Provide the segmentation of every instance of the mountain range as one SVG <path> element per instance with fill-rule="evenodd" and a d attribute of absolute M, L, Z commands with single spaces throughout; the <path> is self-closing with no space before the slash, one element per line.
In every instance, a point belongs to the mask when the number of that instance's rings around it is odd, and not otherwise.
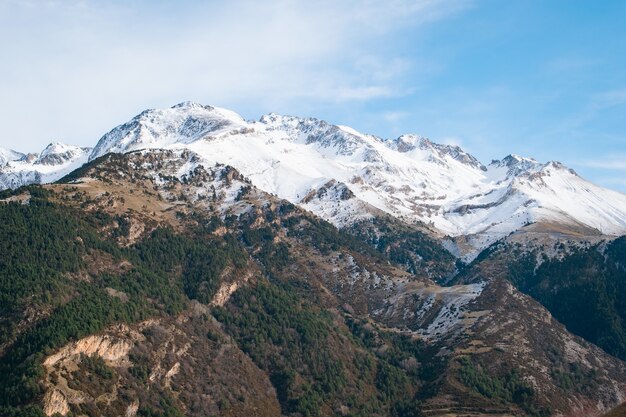
<path fill-rule="evenodd" d="M 91 149 L 51 143 L 39 156 L 26 156 L 14 151 L 1 150 L 0 187 L 11 188 L 30 183 L 52 182 L 88 161 L 110 152 L 121 153 L 142 149 L 188 149 L 196 153 L 206 162 L 232 165 L 257 187 L 301 206 L 339 227 L 343 227 L 383 212 L 408 222 L 420 223 L 446 238 L 446 247 L 465 261 L 471 261 L 482 249 L 531 223 L 546 223 L 589 234 L 617 236 L 626 233 L 626 195 L 592 184 L 558 162 L 539 163 L 533 159 L 512 155 L 485 165 L 457 146 L 441 145 L 415 135 L 403 135 L 395 139 L 384 139 L 360 133 L 349 127 L 333 125 L 321 120 L 268 114 L 255 121 L 247 121 L 231 110 L 185 102 L 168 109 L 147 110 L 107 133 Z"/>
<path fill-rule="evenodd" d="M 0 254 L 0 415 L 13 417 L 70 416 L 366 416 L 414 417 L 455 416 L 599 416 L 626 400 L 626 209 L 626 195 L 591 184 L 558 162 L 542 163 L 513 154 L 485 165 L 457 146 L 441 145 L 411 134 L 387 140 L 319 120 L 269 114 L 251 122 L 226 109 L 185 102 L 168 109 L 145 111 L 104 135 L 92 149 L 53 143 L 38 155 L 0 149 Z"/>

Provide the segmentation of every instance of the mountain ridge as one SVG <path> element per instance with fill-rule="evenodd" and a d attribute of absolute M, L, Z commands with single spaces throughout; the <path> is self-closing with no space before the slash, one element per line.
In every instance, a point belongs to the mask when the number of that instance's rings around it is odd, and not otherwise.
<path fill-rule="evenodd" d="M 123 153 L 140 149 L 164 149 L 187 148 L 212 162 L 232 165 L 262 189 L 305 207 L 339 227 L 344 227 L 372 216 L 373 208 L 406 221 L 424 223 L 442 236 L 450 235 L 452 247 L 468 262 L 490 244 L 529 224 L 545 221 L 577 227 L 581 224 L 607 235 L 626 234 L 626 195 L 597 186 L 583 179 L 572 170 L 557 162 L 540 163 L 533 159 L 510 155 L 485 165 L 457 146 L 436 144 L 421 136 L 409 134 L 393 139 L 384 139 L 314 118 L 303 118 L 272 113 L 260 117 L 258 121 L 248 121 L 230 110 L 185 101 L 168 109 L 148 109 L 102 136 L 87 158 L 92 160 L 109 152 Z M 332 180 L 350 192 L 333 197 L 322 189 Z M 461 248 L 455 243 L 458 236 L 463 236 L 468 244 Z M 34 175 L 32 182 L 47 180 Z"/>

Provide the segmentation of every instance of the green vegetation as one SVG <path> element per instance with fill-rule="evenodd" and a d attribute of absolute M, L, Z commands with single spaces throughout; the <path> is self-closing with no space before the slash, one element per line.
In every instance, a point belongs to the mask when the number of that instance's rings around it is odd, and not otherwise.
<path fill-rule="evenodd" d="M 81 359 L 81 363 L 87 370 L 87 371 L 100 378 L 108 380 L 114 378 L 114 373 L 111 368 L 109 368 L 101 357 L 97 355 L 93 355 L 89 356 L 83 354 Z"/>
<path fill-rule="evenodd" d="M 490 374 L 481 366 L 476 364 L 469 358 L 464 356 L 459 359 L 460 366 L 459 373 L 459 379 L 464 385 L 478 393 L 488 398 L 517 404 L 525 410 L 529 415 L 539 417 L 546 417 L 552 414 L 550 410 L 542 407 L 537 407 L 534 403 L 535 398 L 535 393 L 531 386 L 522 379 L 518 371 L 514 369 L 501 376 L 495 376 Z"/>
<path fill-rule="evenodd" d="M 514 256 L 516 260 L 510 264 L 508 277 L 520 290 L 528 294 L 540 302 L 561 322 L 572 332 L 598 345 L 608 352 L 622 359 L 626 359 L 626 300 L 623 296 L 626 292 L 626 237 L 621 237 L 608 244 L 604 251 L 598 246 L 577 250 L 562 259 L 544 259 L 540 266 L 536 268 L 536 254 L 532 253 L 525 256 Z"/>
<path fill-rule="evenodd" d="M 346 374 L 340 359 L 329 348 L 333 324 L 328 312 L 316 311 L 305 305 L 292 294 L 274 285 L 261 284 L 253 288 L 244 288 L 234 295 L 229 306 L 215 311 L 216 318 L 224 324 L 227 331 L 233 335 L 244 352 L 250 355 L 257 365 L 268 372 L 277 392 L 284 413 L 300 413 L 305 416 L 318 415 L 321 406 L 332 394 L 342 389 L 346 384 Z"/>
<path fill-rule="evenodd" d="M 136 414 L 140 417 L 184 417 L 184 415 L 175 405 L 172 399 L 167 396 L 162 396 L 159 402 L 159 408 L 160 409 L 156 410 L 150 407 L 146 408 L 140 408 Z"/>
<path fill-rule="evenodd" d="M 32 199 L 29 205 L 13 204 L 0 204 L 0 223 L 2 227 L 3 237 L 0 241 L 0 251 L 3 255 L 0 259 L 0 314 L 5 315 L 19 309 L 25 299 L 29 297 L 29 303 L 48 303 L 56 299 L 63 293 L 68 291 L 67 281 L 62 274 L 76 272 L 83 264 L 82 258 L 87 252 L 87 247 L 96 249 L 109 246 L 98 238 L 97 233 L 72 210 L 58 207 L 37 199 Z"/>
<path fill-rule="evenodd" d="M 569 363 L 566 367 L 554 369 L 551 370 L 551 375 L 558 386 L 567 391 L 575 391 L 581 393 L 592 394 L 596 391 L 597 385 L 596 381 L 597 373 L 596 369 L 587 370 L 583 369 L 578 363 Z"/>
<path fill-rule="evenodd" d="M 432 275 L 436 279 L 443 279 L 454 270 L 454 257 L 437 242 L 426 234 L 402 223 L 385 217 L 377 217 L 354 225 L 347 231 L 370 245 L 392 262 L 401 266 L 410 273 L 422 275 L 426 272 Z"/>
<path fill-rule="evenodd" d="M 185 294 L 191 299 L 195 299 L 204 303 L 209 303 L 219 285 L 219 276 L 226 266 L 230 264 L 237 268 L 245 267 L 248 257 L 233 238 L 217 239 L 209 235 L 201 233 L 195 236 L 187 236 L 174 233 L 170 228 L 160 228 L 153 231 L 150 237 L 135 246 L 136 254 L 147 270 L 139 270 L 139 276 L 157 272 L 164 277 L 169 277 L 174 274 L 177 268 L 181 268 L 182 288 Z M 137 290 L 144 288 L 145 283 L 135 281 Z M 179 285 L 168 278 L 168 286 Z M 174 307 L 179 307 L 177 304 L 168 304 Z"/>
<path fill-rule="evenodd" d="M 135 323 L 151 317 L 173 317 L 186 309 L 192 299 L 207 304 L 212 300 L 224 275 L 249 273 L 251 255 L 267 278 L 256 277 L 235 293 L 224 307 L 213 309 L 213 314 L 233 340 L 269 377 L 285 415 L 304 417 L 345 413 L 354 417 L 381 415 L 396 417 L 420 417 L 422 402 L 437 394 L 449 363 L 436 344 L 431 345 L 404 334 L 382 330 L 366 320 L 323 307 L 332 295 L 318 291 L 316 282 L 299 278 L 290 265 L 297 259 L 282 233 L 323 254 L 351 250 L 379 262 L 391 261 L 417 273 L 443 278 L 454 266 L 452 257 L 423 233 L 378 219 L 347 232 L 301 212 L 289 203 L 263 208 L 262 227 L 257 227 L 258 213 L 254 211 L 222 221 L 217 217 L 204 218 L 202 214 L 178 212 L 178 221 L 190 226 L 181 231 L 151 223 L 147 236 L 125 248 L 115 243 L 130 234 L 133 214 L 109 215 L 100 211 L 88 212 L 50 203 L 51 192 L 39 187 L 28 187 L 30 204 L 0 204 L 3 237 L 0 242 L 0 343 L 7 343 L 0 359 L 0 416 L 42 417 L 41 410 L 31 404 L 42 396 L 43 358 L 67 343 L 102 330 L 114 323 Z M 583 250 L 561 262 L 547 261 L 533 274 L 533 259 L 520 257 L 510 267 L 510 279 L 556 311 L 561 311 L 580 332 L 598 332 L 590 336 L 619 354 L 623 341 L 622 326 L 626 302 L 618 296 L 624 289 L 625 239 L 610 244 L 604 253 Z M 459 378 L 468 388 L 497 403 L 516 403 L 532 416 L 543 417 L 549 412 L 536 406 L 536 394 L 515 369 L 497 376 L 465 357 L 460 361 Z M 95 396 L 106 392 L 121 377 L 133 383 L 119 391 L 125 399 L 147 386 L 153 365 L 149 350 L 130 351 L 132 366 L 127 369 L 109 368 L 99 356 L 83 356 L 70 384 L 89 385 L 88 392 Z M 138 417 L 182 417 L 181 405 L 155 384 L 144 390 Z M 563 389 L 593 395 L 595 375 L 573 364 L 555 363 L 551 378 Z M 218 330 L 201 333 L 210 344 L 234 343 Z M 99 414 L 96 405 L 73 406 L 73 413 Z M 219 236 L 213 232 L 225 224 L 232 233 Z M 247 187 L 236 198 L 244 200 L 250 191 Z M 543 291 L 549 282 L 554 293 Z M 605 328 L 597 323 L 609 317 Z M 117 164 L 119 156 L 106 156 Z"/>
<path fill-rule="evenodd" d="M 388 347 L 379 357 L 370 353 L 377 345 L 380 335 L 367 331 L 361 322 L 348 319 L 350 333 L 334 322 L 331 315 L 301 299 L 290 285 L 273 282 L 242 289 L 235 293 L 226 307 L 214 310 L 214 315 L 260 368 L 267 371 L 276 390 L 283 412 L 288 415 L 315 416 L 326 413 L 340 404 L 348 405 L 352 416 L 367 416 L 375 414 L 403 417 L 421 416 L 418 389 L 420 377 L 429 373 L 427 367 L 418 366 L 418 361 L 433 354 L 420 342 L 398 334 L 384 334 Z M 372 395 L 363 395 L 369 391 Z M 441 365 L 440 361 L 432 361 Z"/>
<path fill-rule="evenodd" d="M 287 228 L 290 235 L 298 238 L 317 249 L 323 254 L 327 254 L 332 251 L 335 251 L 341 248 L 346 248 L 370 257 L 376 260 L 382 260 L 383 256 L 373 248 L 361 239 L 349 233 L 339 230 L 331 224 L 323 220 L 308 216 L 294 216 L 286 219 L 282 222 L 283 226 Z"/>
<path fill-rule="evenodd" d="M 107 366 L 103 359 L 97 355 L 89 356 L 82 354 L 78 369 L 72 372 L 72 377 L 68 381 L 68 386 L 73 389 L 84 391 L 88 393 L 95 398 L 111 390 L 111 386 L 117 381 L 117 375 L 113 369 Z"/>
<path fill-rule="evenodd" d="M 216 238 L 200 227 L 195 235 L 180 235 L 167 228 L 158 228 L 143 240 L 128 248 L 121 248 L 101 230 L 120 230 L 109 226 L 123 221 L 119 216 L 113 217 L 101 212 L 87 213 L 48 202 L 49 193 L 30 186 L 31 201 L 26 205 L 14 203 L 0 204 L 0 222 L 4 236 L 0 241 L 0 320 L 0 342 L 11 342 L 0 359 L 0 405 L 3 415 L 27 416 L 38 411 L 28 405 L 43 393 L 39 382 L 43 376 L 41 360 L 55 349 L 69 342 L 99 331 L 111 324 L 120 322 L 131 323 L 155 316 L 176 314 L 184 309 L 189 298 L 208 303 L 217 289 L 220 275 L 227 266 L 244 267 L 248 257 L 232 237 Z M 18 331 L 17 326 L 28 308 L 49 312 Z M 93 371 L 102 378 L 107 369 L 86 358 L 86 363 L 96 366 Z M 87 280 L 82 278 L 94 266 L 87 264 L 95 262 L 111 265 L 89 273 Z M 125 297 L 110 296 L 107 289 L 116 290 Z M 123 261 L 129 268 L 114 267 Z"/>
<path fill-rule="evenodd" d="M 439 380 L 445 369 L 448 362 L 446 358 L 438 355 L 439 350 L 437 346 L 429 345 L 420 340 L 401 333 L 380 331 L 368 324 L 364 320 L 348 317 L 346 321 L 352 333 L 366 349 L 379 352 L 376 359 L 380 362 L 376 379 L 378 387 L 383 391 L 385 400 L 394 403 L 406 402 L 407 393 L 415 392 L 415 398 L 409 402 L 414 404 L 413 408 L 417 408 L 418 400 L 426 399 L 436 394 L 439 384 Z M 417 382 L 421 386 L 420 390 L 416 391 Z"/>

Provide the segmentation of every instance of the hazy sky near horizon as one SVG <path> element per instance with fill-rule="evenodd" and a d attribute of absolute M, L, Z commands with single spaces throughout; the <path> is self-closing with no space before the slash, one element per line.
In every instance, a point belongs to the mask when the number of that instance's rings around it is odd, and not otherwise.
<path fill-rule="evenodd" d="M 389 139 L 408 132 L 424 135 L 436 142 L 460 145 L 485 163 L 515 153 L 545 161 L 557 159 L 597 183 L 626 193 L 626 1 L 542 0 L 379 0 L 259 1 L 59 0 L 0 0 L 0 118 L 3 128 L 0 145 L 24 152 L 38 152 L 52 140 L 92 147 L 103 134 L 147 108 L 167 107 L 188 100 L 229 108 L 252 120 L 268 112 L 317 117 Z"/>

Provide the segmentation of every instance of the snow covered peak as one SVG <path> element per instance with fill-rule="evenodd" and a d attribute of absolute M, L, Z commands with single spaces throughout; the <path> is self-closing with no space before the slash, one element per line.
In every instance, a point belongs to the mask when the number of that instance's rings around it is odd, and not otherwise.
<path fill-rule="evenodd" d="M 90 152 L 92 148 L 83 148 L 76 146 L 53 142 L 46 147 L 40 154 L 24 154 L 14 151 L 10 151 L 11 160 L 0 166 L 0 189 L 15 188 L 25 185 L 35 183 L 46 183 L 55 181 L 86 163 Z M 0 149 L 0 158 L 5 154 L 4 150 Z"/>
<path fill-rule="evenodd" d="M 9 149 L 1 147 L 0 148 L 0 167 L 1 167 L 5 165 L 9 162 L 23 159 L 26 155 L 22 153 Z"/>
<path fill-rule="evenodd" d="M 110 152 L 128 152 L 134 150 L 149 148 L 164 148 L 174 144 L 187 144 L 211 136 L 215 136 L 230 132 L 248 126 L 241 116 L 229 110 L 190 102 L 184 102 L 167 109 L 157 109 L 147 110 L 138 115 L 128 122 L 115 128 L 103 136 L 96 145 L 89 159 L 91 160 Z"/>
<path fill-rule="evenodd" d="M 515 154 L 511 154 L 500 160 L 495 160 L 490 163 L 489 167 L 495 169 L 501 169 L 506 170 L 507 177 L 512 177 L 529 172 L 534 172 L 542 168 L 544 165 L 531 158 L 523 157 Z"/>
<path fill-rule="evenodd" d="M 270 129 L 274 130 L 286 127 L 296 128 L 299 124 L 304 123 L 304 119 L 298 117 L 285 115 L 281 115 L 276 113 L 269 113 L 264 115 L 259 119 L 259 123 L 266 125 Z M 316 119 L 309 119 L 312 120 L 318 120 Z"/>
<path fill-rule="evenodd" d="M 500 161 L 497 161 L 502 165 L 509 166 L 507 167 L 517 166 L 521 165 L 532 166 L 539 163 L 533 158 L 523 157 L 516 154 L 510 154 L 504 158 Z"/>
<path fill-rule="evenodd" d="M 372 158 L 376 159 L 372 147 L 374 143 L 382 143 L 381 139 L 369 135 L 365 135 L 347 126 L 334 125 L 316 118 L 304 118 L 280 115 L 275 113 L 271 113 L 261 117 L 257 125 L 260 129 L 270 132 L 274 132 L 286 140 L 315 147 L 329 156 L 340 156 L 349 157 L 366 153 Z"/>
<path fill-rule="evenodd" d="M 405 134 L 390 142 L 390 147 L 402 153 L 409 153 L 416 149 L 427 152 L 429 157 L 433 161 L 439 161 L 439 163 L 446 164 L 446 159 L 450 158 L 469 166 L 485 171 L 486 169 L 476 158 L 462 150 L 459 146 L 438 144 L 433 142 L 427 138 L 411 134 Z"/>
<path fill-rule="evenodd" d="M 260 188 L 308 208 L 337 225 L 349 224 L 351 219 L 362 219 L 365 206 L 405 219 L 428 223 L 446 235 L 474 235 L 474 247 L 481 248 L 529 223 L 548 218 L 552 221 L 583 223 L 604 232 L 626 230 L 626 196 L 619 193 L 608 193 L 586 182 L 558 163 L 542 164 L 533 159 L 510 155 L 485 167 L 474 157 L 457 146 L 438 144 L 418 135 L 404 135 L 392 140 L 385 140 L 315 118 L 303 118 L 272 113 L 264 115 L 257 122 L 247 122 L 231 111 L 189 102 L 185 102 L 168 109 L 146 111 L 105 135 L 92 154 L 92 159 L 107 152 L 125 152 L 145 148 L 186 147 L 213 162 L 232 165 Z M 592 191 L 597 197 L 570 201 L 571 207 L 561 204 L 555 196 L 564 194 L 565 183 L 571 195 Z M 611 201 L 606 211 L 599 202 L 604 198 Z M 347 200 L 338 195 L 354 195 Z"/>
<path fill-rule="evenodd" d="M 396 140 L 391 142 L 397 151 L 400 152 L 405 153 L 417 148 L 418 149 L 424 149 L 432 144 L 429 139 L 417 135 L 411 134 L 400 135 Z"/>
<path fill-rule="evenodd" d="M 61 165 L 83 157 L 91 151 L 91 148 L 82 148 L 77 146 L 69 145 L 57 142 L 53 142 L 48 145 L 38 156 L 33 163 L 40 165 Z"/>
<path fill-rule="evenodd" d="M 184 109 L 199 108 L 203 108 L 210 111 L 213 110 L 213 107 L 208 105 L 204 105 L 196 102 L 190 101 L 184 101 L 182 102 L 177 104 L 171 107 L 173 109 L 178 109 L 176 108 Z"/>

